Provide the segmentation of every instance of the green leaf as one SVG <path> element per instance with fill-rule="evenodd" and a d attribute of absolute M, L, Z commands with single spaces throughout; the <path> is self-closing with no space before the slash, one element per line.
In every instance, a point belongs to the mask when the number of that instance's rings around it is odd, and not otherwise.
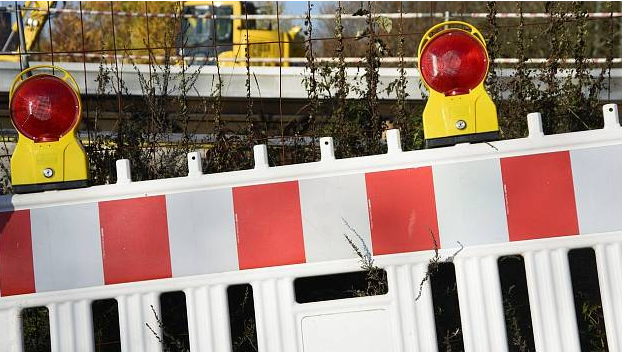
<path fill-rule="evenodd" d="M 385 31 L 389 34 L 392 30 L 392 21 L 390 18 L 383 16 L 379 16 L 375 18 L 376 23 Z"/>

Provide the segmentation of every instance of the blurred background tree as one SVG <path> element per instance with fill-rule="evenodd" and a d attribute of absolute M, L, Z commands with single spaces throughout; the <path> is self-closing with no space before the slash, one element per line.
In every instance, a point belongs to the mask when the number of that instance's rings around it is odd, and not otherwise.
<path fill-rule="evenodd" d="M 105 50 L 113 50 L 116 43 L 116 48 L 121 55 L 125 49 L 150 47 L 155 48 L 175 46 L 177 38 L 176 33 L 181 31 L 180 21 L 174 16 L 179 16 L 182 10 L 180 2 L 168 1 L 115 1 L 111 2 L 99 1 L 81 2 L 83 12 L 87 10 L 110 12 L 153 13 L 162 13 L 171 14 L 169 18 L 136 16 L 114 16 L 114 32 L 113 34 L 112 16 L 83 13 L 64 12 L 53 16 L 51 28 L 53 40 L 52 46 L 50 42 L 49 26 L 45 28 L 39 41 L 39 50 L 44 51 L 51 51 L 53 45 L 54 51 L 81 52 L 84 44 L 84 50 L 94 52 Z M 127 53 L 134 55 L 149 55 L 150 50 L 132 50 Z M 80 3 L 72 2 L 67 2 L 65 7 L 80 10 Z M 77 55 L 63 58 L 64 61 L 82 61 L 82 57 Z M 152 49 L 151 55 L 164 55 L 165 49 Z M 98 62 L 99 58 L 90 56 L 87 61 Z M 84 32 L 84 43 L 80 34 Z M 180 29 L 171 31 L 176 27 Z"/>

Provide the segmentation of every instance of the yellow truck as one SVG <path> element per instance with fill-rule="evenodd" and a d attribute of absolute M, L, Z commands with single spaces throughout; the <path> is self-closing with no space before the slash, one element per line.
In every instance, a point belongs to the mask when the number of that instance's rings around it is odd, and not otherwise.
<path fill-rule="evenodd" d="M 251 65 L 263 65 L 274 66 L 279 65 L 278 58 L 299 57 L 305 55 L 299 25 L 289 29 L 277 28 L 275 20 L 243 19 L 247 15 L 255 15 L 262 14 L 259 8 L 251 2 L 229 1 L 184 1 L 183 13 L 190 16 L 184 17 L 184 44 L 180 54 L 184 55 L 187 61 L 192 61 L 194 57 L 200 59 L 213 58 L 217 54 L 222 66 L 245 66 L 247 46 L 250 59 L 276 59 L 265 62 L 251 60 Z M 22 46 L 29 52 L 35 45 L 49 15 L 48 8 L 53 8 L 57 2 L 27 1 L 21 11 L 24 29 L 23 45 L 17 20 L 13 22 L 12 29 L 3 51 L 9 51 L 13 47 L 17 51 L 22 51 Z M 0 61 L 19 62 L 19 55 L 0 55 Z M 264 15 L 270 11 L 263 11 Z M 282 62 L 286 66 L 290 63 Z"/>
<path fill-rule="evenodd" d="M 19 23 L 15 20 L 11 27 L 11 31 L 5 43 L 3 43 L 2 50 L 3 52 L 11 50 L 12 43 L 17 43 L 15 51 L 22 52 L 24 46 L 26 52 L 30 51 L 36 42 L 43 27 L 49 16 L 48 8 L 52 8 L 56 5 L 56 1 L 27 1 L 23 4 L 25 9 L 21 10 L 21 15 L 23 22 L 23 39 L 20 36 Z M 20 59 L 19 55 L 0 55 L 0 61 L 18 62 Z M 24 44 L 20 44 L 23 40 Z"/>
<path fill-rule="evenodd" d="M 300 37 L 301 26 L 295 26 L 289 29 L 277 28 L 275 21 L 259 20 L 250 18 L 246 21 L 245 16 L 261 14 L 259 10 L 252 2 L 226 1 L 189 1 L 184 3 L 184 14 L 197 16 L 185 18 L 185 40 L 183 52 L 185 56 L 197 58 L 203 57 L 212 58 L 217 55 L 221 65 L 226 66 L 245 66 L 246 51 L 248 47 L 250 58 L 277 58 L 299 57 L 303 56 L 304 51 Z M 280 64 L 276 60 L 265 62 L 251 62 L 252 65 L 276 66 Z M 288 61 L 283 63 L 284 67 L 289 65 Z M 209 17 L 214 16 L 214 20 Z"/>

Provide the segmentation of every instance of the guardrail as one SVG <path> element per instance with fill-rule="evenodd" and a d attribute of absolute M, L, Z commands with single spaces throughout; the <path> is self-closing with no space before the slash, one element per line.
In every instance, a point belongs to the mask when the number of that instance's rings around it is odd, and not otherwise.
<path fill-rule="evenodd" d="M 305 88 L 304 79 L 310 74 L 306 67 L 270 67 L 250 66 L 250 72 L 253 78 L 251 82 L 251 97 L 258 98 L 308 99 L 308 93 Z M 61 65 L 75 77 L 82 94 L 95 94 L 98 85 L 97 78 L 99 74 L 100 64 L 68 62 Z M 247 98 L 246 86 L 247 73 L 245 67 L 221 67 L 220 72 L 223 84 L 221 91 L 223 97 Z M 196 65 L 187 67 L 186 73 L 191 74 L 200 69 L 199 77 L 195 84 L 195 89 L 189 90 L 186 95 L 192 97 L 197 96 L 208 97 L 213 94 L 218 71 L 215 66 L 203 66 Z M 145 64 L 132 65 L 127 63 L 123 65 L 119 63 L 119 72 L 127 89 L 127 94 L 139 96 L 144 93 L 140 83 L 139 74 L 147 75 L 150 67 Z M 615 101 L 622 100 L 622 69 L 614 68 L 611 72 L 611 80 L 607 79 L 607 84 L 612 83 L 609 87 L 600 91 L 600 99 L 607 101 Z M 420 76 L 417 68 L 405 68 L 407 100 L 421 100 L 425 93 L 421 88 Z M 378 99 L 396 99 L 396 93 L 383 90 L 392 82 L 400 77 L 399 68 L 379 68 L 379 86 Z M 20 71 L 19 63 L 0 63 L 0 92 L 8 92 L 10 83 Z M 346 71 L 347 82 L 352 86 L 364 89 L 365 82 L 362 78 L 364 68 L 348 67 Z M 515 69 L 504 68 L 496 71 L 499 80 L 514 75 Z M 172 81 L 179 79 L 181 69 L 178 65 L 170 67 Z M 560 70 L 556 77 L 563 77 L 573 74 L 573 70 Z M 359 98 L 351 88 L 348 98 L 353 99 Z M 589 73 L 597 77 L 600 73 L 600 69 L 593 69 Z M 32 62 L 30 65 L 49 64 L 49 62 Z M 536 70 L 532 74 L 534 82 L 538 82 Z M 320 98 L 326 97 L 326 92 L 318 92 Z M 174 95 L 179 93 L 173 89 L 167 94 Z M 105 66 L 114 73 L 114 65 Z M 115 95 L 114 91 L 107 94 Z"/>
<path fill-rule="evenodd" d="M 90 15 L 112 15 L 124 17 L 176 18 L 203 18 L 226 19 L 273 20 L 306 20 L 307 14 L 261 14 L 237 15 L 214 15 L 209 13 L 201 14 L 158 13 L 146 12 L 117 11 L 62 8 L 19 7 L 23 10 L 29 10 L 48 11 L 51 13 L 64 13 Z M 442 18 L 447 20 L 455 18 L 486 18 L 491 15 L 487 12 L 415 12 L 393 13 L 379 13 L 373 14 L 373 17 L 384 17 L 393 19 L 438 18 Z M 498 18 L 531 18 L 572 17 L 577 15 L 574 13 L 564 13 L 526 12 L 521 14 L 517 12 L 499 12 L 494 15 Z M 622 12 L 591 12 L 584 15 L 589 18 L 615 18 L 622 17 Z M 326 20 L 335 19 L 336 15 L 334 13 L 318 14 L 314 13 L 310 15 L 311 19 Z M 366 16 L 362 15 L 342 14 L 342 19 L 353 20 L 365 20 Z M 11 12 L 16 12 L 15 6 L 9 6 L 4 7 L 4 11 Z"/>

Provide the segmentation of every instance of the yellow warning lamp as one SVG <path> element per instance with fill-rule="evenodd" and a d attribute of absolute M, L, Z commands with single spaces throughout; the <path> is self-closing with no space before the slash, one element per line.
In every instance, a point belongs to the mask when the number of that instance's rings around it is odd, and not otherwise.
<path fill-rule="evenodd" d="M 23 71 L 14 79 L 9 92 L 10 119 L 18 132 L 18 141 L 11 159 L 11 168 L 12 188 L 15 193 L 26 193 L 57 189 L 79 188 L 88 186 L 88 160 L 83 147 L 76 137 L 76 130 L 79 126 L 81 115 L 81 101 L 77 83 L 67 71 L 56 66 L 44 65 L 30 68 Z M 34 73 L 33 71 L 44 72 L 25 77 Z"/>
<path fill-rule="evenodd" d="M 480 32 L 473 26 L 467 23 L 458 21 L 448 21 L 436 25 L 428 30 L 419 44 L 418 53 L 418 65 L 424 84 L 429 90 L 430 95 L 423 113 L 424 135 L 427 147 L 436 147 L 465 142 L 476 142 L 498 139 L 499 132 L 496 107 L 484 87 L 484 82 L 488 72 L 489 60 L 485 42 Z"/>

